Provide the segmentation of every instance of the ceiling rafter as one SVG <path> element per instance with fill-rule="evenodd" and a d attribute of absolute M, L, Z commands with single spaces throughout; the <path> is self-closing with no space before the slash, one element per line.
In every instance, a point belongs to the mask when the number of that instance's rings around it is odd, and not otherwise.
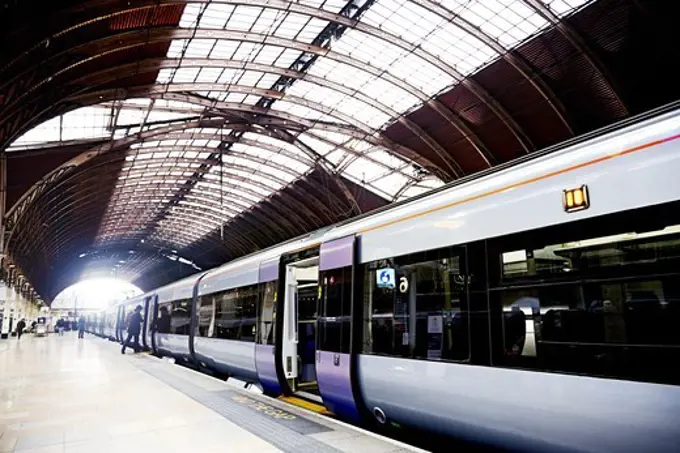
<path fill-rule="evenodd" d="M 547 21 L 561 33 L 581 55 L 585 58 L 595 71 L 599 73 L 612 89 L 612 91 L 616 97 L 619 104 L 628 114 L 628 109 L 619 94 L 621 90 L 618 90 L 614 81 L 614 77 L 609 73 L 606 66 L 594 50 L 593 51 L 584 38 L 566 21 L 557 16 L 549 7 L 539 0 L 521 0 L 528 6 L 535 11 Z"/>
<path fill-rule="evenodd" d="M 308 73 L 304 73 L 290 69 L 238 60 L 202 59 L 183 58 L 171 60 L 165 59 L 148 59 L 136 64 L 127 64 L 107 68 L 97 73 L 98 78 L 89 75 L 73 81 L 73 85 L 85 86 L 88 90 L 94 87 L 112 82 L 118 78 L 118 74 L 126 69 L 134 70 L 136 74 L 172 68 L 221 68 L 242 69 L 262 72 L 304 81 L 323 87 L 354 98 L 371 106 L 401 123 L 423 140 L 447 166 L 452 175 L 457 178 L 463 175 L 461 167 L 450 154 L 428 133 L 413 121 L 376 99 L 338 83 Z M 240 87 L 229 85 L 230 91 L 240 92 L 287 100 L 291 100 L 291 96 L 278 92 L 272 95 L 268 93 L 244 90 Z M 472 140 L 475 135 L 469 128 L 461 126 L 461 133 Z M 211 91 L 221 88 L 221 86 L 208 89 L 194 88 L 185 91 Z M 479 143 L 475 141 L 474 146 L 478 148 L 485 148 Z M 158 88 L 162 90 L 166 85 L 159 85 Z M 180 89 L 171 89 L 170 91 L 184 91 Z M 488 150 L 483 153 L 488 156 Z"/>
<path fill-rule="evenodd" d="M 138 32 L 125 32 L 117 36 L 108 36 L 99 40 L 93 41 L 88 45 L 95 45 L 100 51 L 99 56 L 107 55 L 121 48 L 127 49 L 131 46 L 139 46 L 146 45 L 152 42 L 161 42 L 173 39 L 227 39 L 273 45 L 297 50 L 330 59 L 369 73 L 386 81 L 413 95 L 430 106 L 448 122 L 461 132 L 462 136 L 467 139 L 475 136 L 461 119 L 457 118 L 454 113 L 438 101 L 402 80 L 384 71 L 369 64 L 321 47 L 317 47 L 287 39 L 252 33 L 247 33 L 224 30 L 185 29 L 175 30 L 170 37 L 170 30 L 156 28 L 145 34 Z M 483 159 L 491 164 L 494 160 L 490 159 L 490 155 L 477 139 L 470 142 Z M 0 110 L 0 125 L 4 117 L 11 117 L 11 113 Z M 493 102 L 495 112 L 500 113 L 498 102 Z M 501 119 L 506 118 L 504 121 L 515 122 L 507 119 L 507 112 L 502 114 Z M 90 61 L 98 55 L 87 57 L 83 62 Z M 522 142 L 525 149 L 532 149 L 527 143 Z M 517 136 L 526 135 L 522 132 L 513 132 Z M 108 96 L 100 95 L 99 100 L 104 100 Z M 428 57 L 431 63 L 437 59 Z M 73 69 L 77 66 L 73 64 L 69 69 Z M 476 92 L 482 92 L 481 86 Z M 519 128 L 518 124 L 515 129 Z"/>
<path fill-rule="evenodd" d="M 104 139 L 34 184 L 9 213 L 11 249 L 30 274 L 40 276 L 39 291 L 49 293 L 69 278 L 44 279 L 50 271 L 47 252 L 63 266 L 84 252 L 118 253 L 116 247 L 154 244 L 159 250 L 173 243 L 187 256 L 212 265 L 315 228 L 385 203 L 406 198 L 533 150 L 535 142 L 540 147 L 589 128 L 583 100 L 571 96 L 573 83 L 578 93 L 602 93 L 603 108 L 592 113 L 592 121 L 619 114 L 620 89 L 603 61 L 569 57 L 575 52 L 599 57 L 596 48 L 608 41 L 588 27 L 600 4 L 627 0 L 556 2 L 539 12 L 535 0 L 521 0 L 492 11 L 480 0 L 450 4 L 436 0 L 348 0 L 345 5 L 284 0 L 139 0 L 133 6 L 114 0 L 71 6 L 55 5 L 50 11 L 58 20 L 39 30 L 24 26 L 0 70 L 0 144 L 5 145 L 38 124 L 59 115 L 58 146 L 73 135 L 74 121 L 87 111 L 109 123 L 82 135 Z M 28 156 L 42 129 L 23 135 L 15 148 Z M 154 267 L 161 275 L 166 258 L 160 257 L 134 269 Z M 583 80 L 574 75 L 575 67 L 595 68 Z M 27 231 L 44 231 L 32 244 Z M 85 269 L 85 259 L 72 270 Z"/>
<path fill-rule="evenodd" d="M 527 152 L 533 149 L 529 138 L 500 103 L 496 100 L 482 87 L 472 80 L 465 77 L 453 67 L 445 63 L 433 55 L 405 40 L 386 31 L 362 22 L 342 14 L 337 14 L 318 8 L 286 0 L 252 0 L 248 1 L 216 0 L 207 0 L 192 2 L 175 2 L 184 4 L 189 3 L 220 4 L 257 6 L 302 14 L 358 30 L 371 36 L 378 38 L 412 52 L 445 72 L 464 85 L 492 110 L 507 126 Z M 473 132 L 460 120 L 446 114 L 447 119 L 453 121 L 453 125 L 457 127 L 464 137 L 471 137 L 471 144 L 487 159 L 489 154 Z M 191 32 L 185 36 L 175 35 L 173 39 L 202 38 L 201 29 L 185 29 L 181 31 Z M 447 111 L 441 106 L 437 106 L 437 112 Z M 279 43 L 286 42 L 281 38 L 273 38 Z M 249 40 L 245 35 L 237 39 Z M 148 5 L 149 9 L 157 5 Z M 98 20 L 92 18 L 89 23 Z M 314 53 L 312 48 L 306 51 Z M 204 30 L 208 32 L 220 30 Z M 73 26 L 70 30 L 76 30 Z M 254 42 L 265 42 L 262 40 Z"/>

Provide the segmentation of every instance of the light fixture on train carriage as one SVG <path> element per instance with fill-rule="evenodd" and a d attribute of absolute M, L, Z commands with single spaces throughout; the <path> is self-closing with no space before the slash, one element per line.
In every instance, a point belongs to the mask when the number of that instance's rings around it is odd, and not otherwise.
<path fill-rule="evenodd" d="M 563 204 L 566 212 L 573 212 L 583 210 L 589 208 L 590 204 L 589 199 L 588 190 L 586 185 L 582 185 L 581 187 L 573 189 L 564 190 L 563 195 Z"/>

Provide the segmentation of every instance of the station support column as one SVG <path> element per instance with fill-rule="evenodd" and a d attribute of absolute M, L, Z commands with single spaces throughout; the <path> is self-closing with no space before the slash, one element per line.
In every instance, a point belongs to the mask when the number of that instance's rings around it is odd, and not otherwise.
<path fill-rule="evenodd" d="M 7 179 L 7 158 L 5 150 L 0 150 L 0 256 L 3 266 L 6 266 L 5 240 L 5 223 L 6 201 Z M 0 311 L 0 339 L 5 338 L 10 329 L 9 323 L 10 321 L 10 308 L 9 297 L 11 290 L 7 282 L 0 282 Z"/>

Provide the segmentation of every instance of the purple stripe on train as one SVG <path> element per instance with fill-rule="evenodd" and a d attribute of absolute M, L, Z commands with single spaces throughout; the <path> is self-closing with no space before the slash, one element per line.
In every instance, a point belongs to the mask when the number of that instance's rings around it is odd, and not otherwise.
<path fill-rule="evenodd" d="M 263 345 L 259 344 L 255 346 L 255 358 L 258 378 L 263 388 L 263 391 L 267 394 L 275 396 L 281 394 L 281 390 L 276 371 L 275 362 L 274 345 Z"/>
<path fill-rule="evenodd" d="M 326 406 L 334 413 L 339 416 L 357 421 L 360 421 L 360 416 L 357 410 L 352 391 L 350 369 L 350 355 L 323 351 L 318 351 L 316 369 L 318 378 L 319 390 Z"/>
<path fill-rule="evenodd" d="M 279 267 L 279 260 L 262 263 L 260 266 L 259 273 L 259 283 L 264 283 L 273 281 L 278 279 Z"/>
<path fill-rule="evenodd" d="M 353 236 L 349 236 L 322 244 L 320 250 L 320 263 L 319 267 L 320 271 L 344 267 L 351 266 L 353 261 L 353 248 L 355 237 Z"/>

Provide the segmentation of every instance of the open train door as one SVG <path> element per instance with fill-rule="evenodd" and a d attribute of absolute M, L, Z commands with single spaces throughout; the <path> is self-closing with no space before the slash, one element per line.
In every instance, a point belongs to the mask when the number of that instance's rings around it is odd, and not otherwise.
<path fill-rule="evenodd" d="M 149 348 L 153 354 L 157 353 L 155 342 L 156 321 L 158 314 L 158 302 L 157 304 L 158 296 L 154 294 L 147 299 L 148 312 L 147 317 L 145 320 L 146 329 L 145 330 L 144 340 L 145 346 Z"/>
<path fill-rule="evenodd" d="M 355 244 L 355 236 L 353 235 L 321 244 L 320 248 L 319 277 L 318 326 L 316 369 L 319 391 L 326 407 L 339 416 L 358 421 L 360 417 L 352 386 L 352 363 L 350 351 L 352 335 L 352 304 Z"/>
<path fill-rule="evenodd" d="M 257 333 L 255 349 L 255 360 L 258 379 L 265 393 L 272 396 L 281 395 L 281 388 L 276 367 L 275 343 L 276 339 L 275 335 L 278 294 L 278 285 L 280 260 L 277 258 L 260 264 L 258 281 L 260 293 L 257 315 Z"/>
<path fill-rule="evenodd" d="M 145 297 L 143 313 L 143 321 L 142 342 L 142 346 L 147 350 L 151 350 L 152 348 L 151 340 L 152 328 L 155 317 L 154 309 L 155 307 L 155 295 L 150 295 L 152 296 Z"/>

